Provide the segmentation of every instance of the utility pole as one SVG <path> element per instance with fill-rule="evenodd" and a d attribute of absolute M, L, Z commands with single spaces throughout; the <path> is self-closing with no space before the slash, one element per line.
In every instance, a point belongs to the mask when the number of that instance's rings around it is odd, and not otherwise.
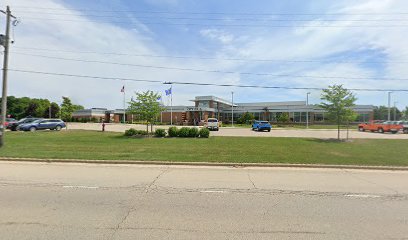
<path fill-rule="evenodd" d="M 306 127 L 308 130 L 309 126 L 309 94 L 312 94 L 309 92 L 307 92 L 306 105 L 306 109 L 307 107 L 306 112 Z"/>
<path fill-rule="evenodd" d="M 51 103 L 49 106 L 49 118 L 51 119 L 52 118 L 51 107 Z"/>
<path fill-rule="evenodd" d="M 391 96 L 392 92 L 388 92 L 388 121 L 392 120 L 391 119 Z"/>
<path fill-rule="evenodd" d="M 234 97 L 234 92 L 233 91 L 231 92 L 232 96 L 232 110 L 231 108 L 232 112 L 232 127 L 234 127 L 234 99 L 233 95 Z"/>
<path fill-rule="evenodd" d="M 1 36 L 2 38 L 1 46 L 2 44 L 4 47 L 3 74 L 2 94 L 1 111 L 0 134 L 0 146 L 1 148 L 4 144 L 5 126 L 6 117 L 7 113 L 7 80 L 8 64 L 9 52 L 10 36 L 10 32 L 11 16 L 12 18 L 11 12 L 9 6 L 7 6 L 7 8 L 6 12 L 2 11 L 1 12 L 6 14 L 6 31 L 4 36 Z"/>

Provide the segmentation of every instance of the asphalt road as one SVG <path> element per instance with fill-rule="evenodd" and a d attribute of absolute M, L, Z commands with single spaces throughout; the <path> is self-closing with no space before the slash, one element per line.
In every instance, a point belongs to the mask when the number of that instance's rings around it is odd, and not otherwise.
<path fill-rule="evenodd" d="M 188 167 L 176 166 L 119 165 L 10 163 L 0 161 L 0 240 L 65 239 L 217 239 L 408 239 L 408 172 L 398 171 L 347 170 L 323 169 Z"/>
<path fill-rule="evenodd" d="M 270 132 L 265 131 L 263 132 L 251 131 L 251 129 L 238 127 L 234 128 L 226 127 L 227 128 L 222 128 L 218 131 L 212 131 L 210 136 L 222 136 L 255 137 L 280 137 L 315 138 L 326 139 L 337 138 L 337 130 L 333 129 L 293 129 L 275 128 Z M 360 139 L 408 139 L 408 134 L 404 134 L 401 132 L 397 134 L 385 133 L 360 132 L 355 129 L 351 129 L 349 132 L 349 138 Z M 135 128 L 139 130 L 146 130 L 146 125 L 128 124 L 120 124 L 110 123 L 106 125 L 106 131 L 117 132 L 123 132 L 127 129 L 131 128 Z M 99 131 L 103 128 L 100 123 L 68 123 L 68 130 L 92 130 Z M 347 134 L 346 130 L 341 130 L 341 138 L 346 138 Z M 169 126 L 155 126 L 155 128 L 161 128 L 168 129 Z"/>

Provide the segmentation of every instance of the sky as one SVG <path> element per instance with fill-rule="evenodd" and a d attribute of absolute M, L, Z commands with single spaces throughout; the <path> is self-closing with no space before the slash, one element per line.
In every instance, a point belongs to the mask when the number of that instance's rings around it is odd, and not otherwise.
<path fill-rule="evenodd" d="M 168 88 L 163 82 L 183 82 L 265 86 L 325 88 L 334 84 L 342 84 L 347 88 L 408 89 L 408 45 L 405 40 L 408 33 L 408 2 L 403 0 L 371 0 L 361 1 L 349 0 L 337 1 L 315 0 L 308 1 L 298 0 L 277 1 L 261 0 L 254 1 L 236 0 L 141 0 L 137 1 L 123 0 L 5 0 L 0 3 L 1 10 L 8 4 L 19 22 L 12 29 L 13 44 L 10 51 L 9 95 L 20 97 L 46 98 L 60 103 L 62 95 L 70 97 L 74 103 L 88 107 L 102 107 L 114 109 L 123 107 L 123 95 L 120 90 L 125 85 L 127 102 L 137 92 L 152 90 L 163 95 L 164 103 L 168 105 L 168 98 L 163 91 Z M 305 101 L 307 92 L 311 92 L 309 101 L 312 105 L 320 103 L 321 90 L 297 90 L 202 86 L 173 84 L 173 105 L 191 105 L 195 96 L 212 95 L 230 100 L 233 91 L 235 102 Z M 387 92 L 355 91 L 359 104 L 388 105 Z M 408 105 L 408 92 L 393 92 L 391 102 L 401 109 Z M 5 26 L 4 16 L 0 17 L 0 32 L 4 32 Z M 158 81 L 154 83 L 134 81 L 140 79 Z M 87 76 L 83 77 L 68 77 L 60 74 Z M 43 73 L 56 73 L 61 75 L 48 75 Z"/>

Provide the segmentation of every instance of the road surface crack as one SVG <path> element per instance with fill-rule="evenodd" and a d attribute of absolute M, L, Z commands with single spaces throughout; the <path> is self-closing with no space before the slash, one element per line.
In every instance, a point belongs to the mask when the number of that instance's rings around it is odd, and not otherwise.
<path fill-rule="evenodd" d="M 255 184 L 251 178 L 249 171 L 250 170 L 247 170 L 247 174 L 248 178 L 252 185 L 254 189 L 258 189 Z"/>
<path fill-rule="evenodd" d="M 113 229 L 113 232 L 110 238 L 110 239 L 114 239 L 114 238 L 116 234 L 119 229 L 123 229 L 121 227 L 125 222 L 132 212 L 137 211 L 136 206 L 131 206 L 133 207 L 130 207 L 121 220 Z M 154 178 L 152 182 L 149 183 L 145 189 L 144 193 L 148 193 L 150 189 L 154 186 L 155 186 L 155 183 L 159 180 L 161 176 L 169 170 L 169 168 L 167 168 L 162 171 Z"/>

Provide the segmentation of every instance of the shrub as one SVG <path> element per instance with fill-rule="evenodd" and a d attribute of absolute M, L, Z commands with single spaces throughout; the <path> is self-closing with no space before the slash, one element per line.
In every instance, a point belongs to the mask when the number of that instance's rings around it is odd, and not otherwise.
<path fill-rule="evenodd" d="M 168 135 L 171 137 L 177 137 L 178 135 L 178 131 L 180 131 L 176 128 L 178 127 L 176 127 L 172 126 L 174 127 L 169 127 L 168 131 Z"/>
<path fill-rule="evenodd" d="M 165 137 L 166 136 L 166 132 L 165 129 L 156 129 L 154 134 L 155 134 L 156 137 Z"/>
<path fill-rule="evenodd" d="M 144 130 L 136 130 L 136 134 L 134 135 L 141 135 L 145 136 L 148 135 L 148 132 Z"/>
<path fill-rule="evenodd" d="M 129 128 L 131 129 L 126 130 L 124 135 L 127 136 L 144 136 L 148 135 L 148 132 L 144 130 L 137 130 L 133 128 Z"/>
<path fill-rule="evenodd" d="M 210 133 L 209 129 L 205 128 L 201 128 L 199 132 L 199 136 L 202 138 L 209 138 Z"/>
<path fill-rule="evenodd" d="M 125 134 L 123 135 L 128 136 L 132 136 L 136 135 L 137 131 L 137 130 L 133 128 L 129 128 L 131 129 L 125 130 Z"/>
<path fill-rule="evenodd" d="M 189 137 L 195 138 L 199 136 L 199 132 L 198 128 L 194 127 L 192 128 L 190 128 L 189 131 Z"/>
<path fill-rule="evenodd" d="M 178 133 L 178 136 L 181 137 L 189 137 L 190 129 L 187 127 L 184 127 L 180 128 L 180 129 Z"/>

